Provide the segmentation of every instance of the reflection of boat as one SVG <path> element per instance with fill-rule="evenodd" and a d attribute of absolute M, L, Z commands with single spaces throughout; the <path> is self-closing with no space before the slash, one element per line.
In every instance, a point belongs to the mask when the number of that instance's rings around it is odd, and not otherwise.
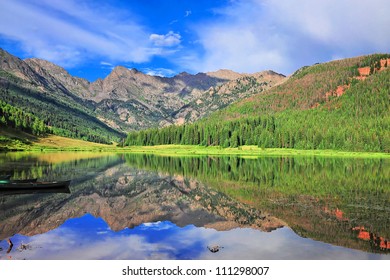
<path fill-rule="evenodd" d="M 25 194 L 44 193 L 70 193 L 70 191 L 69 187 L 62 187 L 56 188 L 52 187 L 54 188 L 49 188 L 43 189 L 45 188 L 26 189 L 10 189 L 4 190 L 0 189 L 0 196 L 5 195 L 14 195 Z"/>
<path fill-rule="evenodd" d="M 11 175 L 0 175 L 0 181 L 3 180 L 9 180 L 11 177 Z"/>
<path fill-rule="evenodd" d="M 0 187 L 3 184 L 18 183 L 16 184 L 25 183 L 33 183 L 37 181 L 37 179 L 35 178 L 33 179 L 22 179 L 18 180 L 20 179 L 15 180 L 11 179 L 0 179 Z"/>
<path fill-rule="evenodd" d="M 13 193 L 18 193 L 23 192 L 21 193 L 26 193 L 41 192 L 46 192 L 44 191 L 53 192 L 69 192 L 69 186 L 71 181 L 46 182 L 13 182 L 0 184 L 0 194 L 8 193 L 6 194 Z"/>

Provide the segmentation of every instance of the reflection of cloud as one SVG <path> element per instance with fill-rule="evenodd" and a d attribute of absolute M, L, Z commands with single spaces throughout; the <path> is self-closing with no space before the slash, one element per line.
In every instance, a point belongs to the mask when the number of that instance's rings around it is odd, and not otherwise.
<path fill-rule="evenodd" d="M 300 237 L 287 227 L 268 233 L 249 228 L 226 231 L 217 231 L 213 229 L 198 228 L 192 225 L 181 228 L 169 222 L 158 222 L 156 223 L 147 223 L 133 229 L 128 229 L 118 232 L 108 231 L 103 234 L 99 230 L 86 232 L 68 224 L 47 233 L 31 237 L 15 237 L 14 242 L 17 248 L 21 242 L 30 244 L 33 249 L 22 251 L 13 250 L 13 258 L 20 259 L 144 259 L 362 259 L 373 257 L 386 259 L 390 257 L 385 255 L 381 256 L 335 246 Z M 207 245 L 218 245 L 224 247 L 219 252 L 214 254 L 208 251 Z M 82 223 L 84 217 L 91 218 L 87 215 L 79 219 Z M 3 258 L 4 253 L 0 251 L 0 258 Z"/>
<path fill-rule="evenodd" d="M 174 227 L 175 225 L 171 223 L 158 221 L 158 222 L 149 223 L 145 223 L 137 227 L 142 230 L 146 230 L 161 231 L 169 229 Z"/>

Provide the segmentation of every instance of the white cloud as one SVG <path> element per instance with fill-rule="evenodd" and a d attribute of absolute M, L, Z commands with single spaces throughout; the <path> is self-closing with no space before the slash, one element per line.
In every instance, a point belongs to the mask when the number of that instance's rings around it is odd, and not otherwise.
<path fill-rule="evenodd" d="M 330 60 L 334 57 L 348 57 L 376 52 L 387 52 L 390 45 L 390 18 L 388 13 L 390 9 L 390 2 L 386 0 L 357 1 L 353 0 L 324 0 L 320 1 L 304 0 L 298 0 L 294 1 L 286 0 L 273 1 L 269 0 L 239 0 L 230 2 L 229 6 L 215 11 L 218 19 L 197 24 L 194 29 L 199 38 L 198 42 L 203 49 L 203 53 L 194 60 L 181 60 L 187 67 L 197 71 L 207 71 L 226 68 L 241 72 L 253 72 L 268 69 L 272 69 L 287 74 L 292 72 L 301 66 Z"/>
<path fill-rule="evenodd" d="M 151 34 L 149 37 L 150 41 L 156 46 L 161 47 L 170 47 L 179 45 L 181 41 L 181 37 L 180 34 L 174 33 L 173 31 L 169 31 L 167 34 L 163 35 L 155 34 Z"/>
<path fill-rule="evenodd" d="M 46 59 L 64 66 L 73 66 L 92 57 L 100 57 L 114 61 L 129 61 L 139 63 L 148 61 L 154 53 L 151 47 L 148 36 L 149 32 L 134 20 L 129 20 L 129 15 L 124 14 L 109 7 L 100 8 L 89 6 L 88 2 L 64 1 L 43 1 L 39 2 L 15 0 L 15 1 L 2 1 L 0 12 L 0 34 L 9 39 L 19 42 L 28 55 Z"/>
<path fill-rule="evenodd" d="M 102 62 L 101 60 L 100 65 L 105 66 L 112 67 L 115 66 L 111 63 L 103 61 Z"/>

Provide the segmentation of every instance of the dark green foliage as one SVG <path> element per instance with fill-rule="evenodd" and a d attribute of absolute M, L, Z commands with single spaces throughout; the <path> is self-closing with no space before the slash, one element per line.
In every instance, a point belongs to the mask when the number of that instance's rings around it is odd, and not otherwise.
<path fill-rule="evenodd" d="M 46 126 L 42 120 L 29 113 L 24 112 L 20 109 L 14 107 L 1 100 L 0 101 L 0 126 L 6 127 L 10 127 L 24 131 L 38 136 L 43 135 L 51 131 L 47 126 Z"/>
<path fill-rule="evenodd" d="M 328 149 L 355 151 L 390 152 L 390 105 L 389 101 L 390 83 L 390 71 L 386 70 L 370 76 L 364 81 L 357 81 L 353 79 L 358 63 L 374 63 L 384 56 L 371 56 L 364 59 L 354 59 L 317 65 L 303 69 L 283 85 L 271 90 L 267 93 L 240 102 L 212 115 L 208 118 L 193 124 L 167 127 L 159 130 L 155 129 L 131 133 L 127 137 L 125 145 L 181 144 L 232 147 L 238 147 L 242 145 L 255 145 L 264 148 Z M 325 101 L 325 93 L 336 89 L 338 85 L 350 84 L 350 88 L 340 97 L 331 97 Z M 310 102 L 317 101 L 318 107 L 310 108 Z M 325 74 L 331 77 L 323 80 Z"/>

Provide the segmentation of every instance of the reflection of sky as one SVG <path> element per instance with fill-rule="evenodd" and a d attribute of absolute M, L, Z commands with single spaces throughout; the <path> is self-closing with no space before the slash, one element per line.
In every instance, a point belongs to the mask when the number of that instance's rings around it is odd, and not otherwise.
<path fill-rule="evenodd" d="M 0 241 L 0 258 L 27 259 L 364 259 L 379 258 L 390 259 L 390 255 L 376 255 L 335 246 L 299 237 L 290 228 L 284 228 L 268 233 L 252 229 L 235 229 L 228 231 L 217 231 L 213 229 L 199 228 L 192 225 L 181 228 L 168 221 L 153 223 L 146 223 L 132 229 L 127 229 L 117 232 L 111 230 L 103 219 L 88 214 L 82 217 L 70 219 L 58 228 L 43 234 L 30 237 L 16 235 L 11 238 L 14 244 L 14 248 L 10 254 L 5 254 L 8 246 L 6 240 Z M 207 245 L 218 245 L 223 247 L 219 252 L 215 253 L 208 252 Z M 21 244 L 28 244 L 27 249 L 22 251 L 19 250 Z"/>

